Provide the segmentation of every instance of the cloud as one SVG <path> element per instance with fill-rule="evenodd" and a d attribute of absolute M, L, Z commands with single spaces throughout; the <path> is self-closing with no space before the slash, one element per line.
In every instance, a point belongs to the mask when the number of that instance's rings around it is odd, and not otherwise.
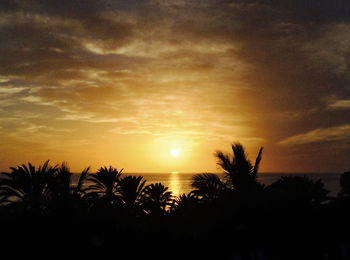
<path fill-rule="evenodd" d="M 350 124 L 348 124 L 344 125 L 321 129 L 316 129 L 302 134 L 289 137 L 279 142 L 280 145 L 288 146 L 293 145 L 298 145 L 311 143 L 322 142 L 335 141 L 339 141 L 350 138 Z"/>
<path fill-rule="evenodd" d="M 266 142 L 273 146 L 280 140 L 283 145 L 309 142 L 340 141 L 343 134 L 341 126 L 349 126 L 350 120 L 343 110 L 349 108 L 350 92 L 349 88 L 350 72 L 348 63 L 350 36 L 349 2 L 320 0 L 272 1 L 259 0 L 241 1 L 217 0 L 199 1 L 148 1 L 76 0 L 50 1 L 29 0 L 25 1 L 0 1 L 0 107 L 6 107 L 6 113 L 1 110 L 0 118 L 16 117 L 29 111 L 38 117 L 34 119 L 23 118 L 30 123 L 41 127 L 39 132 L 52 126 L 65 128 L 80 129 L 84 134 L 74 137 L 85 139 L 96 133 L 129 134 L 155 135 L 168 133 L 190 136 L 200 136 L 204 142 L 209 139 L 224 140 L 240 139 L 252 143 Z M 1 128 L 10 131 L 21 126 L 18 120 Z M 336 97 L 329 102 L 329 96 Z"/>
<path fill-rule="evenodd" d="M 336 101 L 328 105 L 329 108 L 332 109 L 349 109 L 350 107 L 350 100 L 336 100 Z"/>
<path fill-rule="evenodd" d="M 5 86 L 1 86 L 0 89 L 0 95 L 3 94 L 13 94 L 21 92 L 27 88 L 19 87 L 15 87 Z"/>

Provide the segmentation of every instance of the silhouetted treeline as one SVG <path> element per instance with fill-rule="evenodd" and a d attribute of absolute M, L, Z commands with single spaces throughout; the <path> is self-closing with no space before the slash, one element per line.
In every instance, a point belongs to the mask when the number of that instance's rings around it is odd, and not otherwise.
<path fill-rule="evenodd" d="M 253 165 L 248 158 L 241 143 L 232 144 L 232 155 L 217 151 L 218 164 L 223 170 L 225 178 L 208 173 L 194 175 L 192 182 L 193 191 L 175 197 L 162 183 L 149 184 L 140 176 L 124 175 L 121 170 L 111 167 L 102 167 L 95 173 L 90 173 L 88 168 L 83 170 L 77 183 L 72 183 L 72 174 L 66 163 L 54 166 L 49 165 L 49 161 L 38 167 L 28 164 L 10 168 L 9 172 L 2 173 L 0 181 L 0 214 L 1 228 L 0 233 L 2 250 L 11 248 L 13 254 L 22 250 L 32 251 L 38 253 L 45 249 L 52 250 L 59 255 L 65 253 L 100 257 L 106 254 L 127 255 L 130 260 L 134 257 L 199 259 L 350 259 L 350 247 L 350 172 L 343 173 L 340 179 L 341 190 L 337 196 L 330 197 L 321 180 L 315 181 L 303 176 L 284 176 L 270 185 L 266 186 L 258 182 L 257 177 L 262 154 L 262 147 Z"/>

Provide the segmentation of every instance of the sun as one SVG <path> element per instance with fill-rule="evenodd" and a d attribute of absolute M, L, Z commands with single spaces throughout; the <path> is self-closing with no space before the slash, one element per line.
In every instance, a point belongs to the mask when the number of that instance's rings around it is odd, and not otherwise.
<path fill-rule="evenodd" d="M 178 149 L 171 149 L 170 153 L 171 155 L 171 156 L 175 157 L 179 156 L 180 153 Z"/>

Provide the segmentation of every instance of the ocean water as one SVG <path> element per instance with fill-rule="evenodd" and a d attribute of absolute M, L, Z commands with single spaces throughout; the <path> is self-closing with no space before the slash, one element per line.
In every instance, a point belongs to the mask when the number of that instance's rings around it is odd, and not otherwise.
<path fill-rule="evenodd" d="M 126 173 L 123 175 L 130 175 L 143 176 L 143 179 L 146 180 L 146 185 L 149 184 L 161 182 L 165 186 L 169 188 L 169 191 L 172 191 L 173 195 L 177 196 L 183 193 L 188 194 L 192 189 L 191 185 L 192 179 L 195 173 L 134 173 Z M 323 182 L 326 189 L 330 191 L 329 195 L 334 196 L 339 192 L 340 188 L 339 179 L 341 174 L 335 173 L 275 173 L 258 173 L 258 180 L 265 185 L 269 185 L 283 176 L 306 176 L 314 180 L 321 179 Z M 78 179 L 79 175 L 74 174 L 74 179 Z M 220 178 L 224 175 L 219 174 Z"/>
<path fill-rule="evenodd" d="M 325 189 L 326 189 L 330 192 L 329 195 L 332 196 L 336 196 L 340 190 L 340 179 L 339 181 L 341 174 L 339 173 L 260 173 L 258 176 L 258 180 L 262 183 L 266 185 L 269 185 L 283 176 L 305 176 L 311 179 L 316 181 L 320 179 L 321 179 L 324 184 Z"/>

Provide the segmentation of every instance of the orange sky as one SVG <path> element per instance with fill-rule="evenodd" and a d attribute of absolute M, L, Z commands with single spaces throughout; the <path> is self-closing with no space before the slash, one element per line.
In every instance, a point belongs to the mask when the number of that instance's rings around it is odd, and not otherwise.
<path fill-rule="evenodd" d="M 55 164 L 66 160 L 75 172 L 89 166 L 94 170 L 101 166 L 111 165 L 129 172 L 217 172 L 216 160 L 213 154 L 218 149 L 229 151 L 231 142 L 240 141 L 246 148 L 253 161 L 261 145 L 265 147 L 260 171 L 271 172 L 342 172 L 350 169 L 350 76 L 348 67 L 350 54 L 350 25 L 347 2 L 337 1 L 336 5 L 325 1 L 201 1 L 56 1 L 29 1 L 1 2 L 0 13 L 0 170 L 5 171 L 11 166 L 28 162 L 39 164 L 49 159 Z M 179 155 L 175 158 L 171 154 L 171 149 L 178 149 Z"/>

